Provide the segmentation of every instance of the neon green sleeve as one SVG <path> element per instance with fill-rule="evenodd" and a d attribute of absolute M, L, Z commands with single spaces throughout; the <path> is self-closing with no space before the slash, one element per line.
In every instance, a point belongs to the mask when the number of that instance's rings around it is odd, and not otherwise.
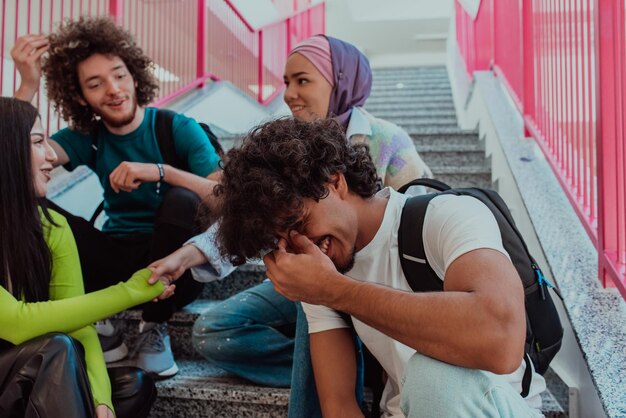
<path fill-rule="evenodd" d="M 133 306 L 146 302 L 161 294 L 164 288 L 162 284 L 148 285 L 147 280 L 151 273 L 147 268 L 137 272 L 127 281 L 96 292 L 85 295 L 77 249 L 73 236 L 65 218 L 55 212 L 51 212 L 54 222 L 59 226 L 52 226 L 44 220 L 44 234 L 52 255 L 52 275 L 50 285 L 50 301 L 31 303 L 27 303 L 18 300 L 0 286 L 0 337 L 14 344 L 18 344 L 38 336 L 51 332 L 69 333 L 84 345 L 89 380 L 96 405 L 105 404 L 113 410 L 111 399 L 111 390 L 101 348 L 93 323 Z"/>

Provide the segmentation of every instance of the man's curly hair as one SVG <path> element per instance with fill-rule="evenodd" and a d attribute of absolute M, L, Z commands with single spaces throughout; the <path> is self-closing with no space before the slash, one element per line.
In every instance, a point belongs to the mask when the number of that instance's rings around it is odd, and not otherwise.
<path fill-rule="evenodd" d="M 221 183 L 215 190 L 221 205 L 221 222 L 217 235 L 221 253 L 236 264 L 244 263 L 246 259 L 259 257 L 261 253 L 275 247 L 278 234 L 300 228 L 304 199 L 309 198 L 318 201 L 328 195 L 327 186 L 333 175 L 340 173 L 345 176 L 350 191 L 368 199 L 377 191 L 377 174 L 366 144 L 349 145 L 342 127 L 332 119 L 305 122 L 290 118 L 282 118 L 256 127 L 245 138 L 241 147 L 230 150 L 226 156 Z"/>
<path fill-rule="evenodd" d="M 82 106 L 76 98 L 83 97 L 78 78 L 78 64 L 94 54 L 117 56 L 125 63 L 137 86 L 136 93 L 138 106 L 143 106 L 153 101 L 158 89 L 158 84 L 152 72 L 153 63 L 137 45 L 131 34 L 118 26 L 109 17 L 82 17 L 75 21 L 67 19 L 60 27 L 58 31 L 49 36 L 50 46 L 48 57 L 44 60 L 42 69 L 46 80 L 48 96 L 54 103 L 55 109 L 73 128 L 83 132 L 90 132 L 97 117 L 89 106 Z"/>

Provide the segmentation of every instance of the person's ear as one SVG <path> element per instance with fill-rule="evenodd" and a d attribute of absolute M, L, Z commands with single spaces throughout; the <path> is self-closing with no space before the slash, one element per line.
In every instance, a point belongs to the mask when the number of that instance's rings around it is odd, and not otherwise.
<path fill-rule="evenodd" d="M 75 97 L 75 98 L 78 103 L 83 106 L 88 106 L 88 104 L 82 96 L 83 95 L 79 95 Z"/>
<path fill-rule="evenodd" d="M 346 179 L 343 173 L 336 173 L 331 176 L 329 183 L 329 187 L 333 188 L 342 198 L 350 191 L 347 184 Z"/>

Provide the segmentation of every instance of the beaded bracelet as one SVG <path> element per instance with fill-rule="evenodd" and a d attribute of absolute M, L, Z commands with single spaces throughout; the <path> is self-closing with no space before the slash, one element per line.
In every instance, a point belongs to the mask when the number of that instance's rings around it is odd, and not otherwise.
<path fill-rule="evenodd" d="M 160 194 L 161 182 L 163 182 L 164 178 L 164 169 L 163 164 L 159 163 L 156 163 L 159 173 L 160 178 L 156 185 L 156 193 L 159 194 Z"/>

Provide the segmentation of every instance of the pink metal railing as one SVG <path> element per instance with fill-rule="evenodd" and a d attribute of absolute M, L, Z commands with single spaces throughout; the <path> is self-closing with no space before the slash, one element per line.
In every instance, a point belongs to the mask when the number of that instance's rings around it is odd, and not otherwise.
<path fill-rule="evenodd" d="M 81 15 L 109 15 L 134 35 L 138 43 L 156 64 L 155 73 L 159 81 L 160 91 L 154 106 L 160 106 L 192 89 L 204 85 L 208 79 L 222 79 L 229 80 L 263 104 L 282 92 L 282 73 L 288 51 L 293 44 L 304 38 L 324 31 L 324 2 L 311 6 L 311 0 L 274 0 L 282 18 L 261 28 L 253 28 L 234 5 L 226 0 L 2 0 L 1 13 L 2 36 L 0 44 L 3 59 L 0 65 L 0 94 L 12 95 L 18 85 L 18 77 L 9 53 L 17 37 L 29 33 L 51 33 L 64 18 L 77 18 Z M 47 101 L 42 86 L 35 99 L 49 132 L 56 130 L 63 124 Z"/>
<path fill-rule="evenodd" d="M 0 64 L 0 77 L 1 83 L 0 92 L 2 96 L 12 95 L 19 84 L 19 77 L 10 57 L 10 51 L 18 37 L 28 33 L 50 33 L 60 21 L 66 18 L 76 18 L 83 14 L 88 15 L 101 15 L 109 13 L 109 0 L 6 0 L 2 2 L 1 19 L 2 30 L 1 34 L 0 45 L 2 60 Z M 36 96 L 34 104 L 40 109 L 43 124 L 47 127 L 48 131 L 52 129 L 57 130 L 63 123 L 53 110 L 43 93 L 43 85 Z"/>
<path fill-rule="evenodd" d="M 626 298 L 626 151 L 624 145 L 626 130 L 625 112 L 626 106 L 626 57 L 624 53 L 626 33 L 624 4 L 608 0 L 514 0 L 506 2 L 483 0 L 476 18 L 472 19 L 457 0 L 455 7 L 458 47 L 470 75 L 476 70 L 492 69 L 505 85 L 523 117 L 529 134 L 536 139 L 598 250 L 600 275 L 604 285 L 616 286 Z"/>
<path fill-rule="evenodd" d="M 207 24 L 209 29 L 206 65 L 216 76 L 230 81 L 248 94 L 264 104 L 270 101 L 283 91 L 283 71 L 288 51 L 299 41 L 308 37 L 325 31 L 325 3 L 321 3 L 311 6 L 307 2 L 293 3 L 294 12 L 282 17 L 278 21 L 267 24 L 260 28 L 253 27 L 230 0 L 208 2 Z"/>

